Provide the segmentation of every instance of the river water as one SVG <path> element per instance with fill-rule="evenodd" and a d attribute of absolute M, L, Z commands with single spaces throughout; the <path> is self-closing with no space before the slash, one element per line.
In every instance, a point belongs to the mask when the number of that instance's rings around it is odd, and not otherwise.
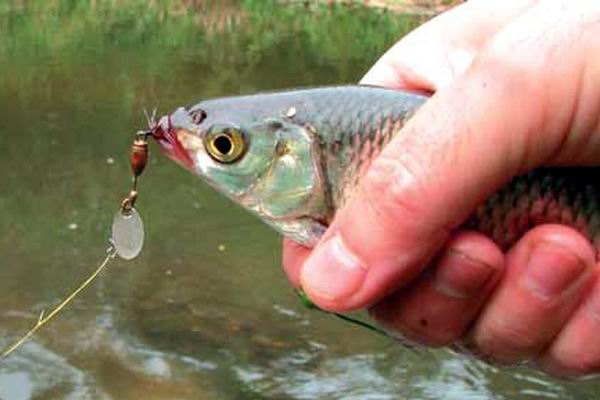
<path fill-rule="evenodd" d="M 382 51 L 418 23 L 420 19 L 353 8 L 278 5 L 265 1 L 60 1 L 0 1 L 0 317 L 0 346 L 7 346 L 34 324 L 40 312 L 51 308 L 94 269 L 106 250 L 111 218 L 131 182 L 127 157 L 132 132 L 145 126 L 144 107 L 164 113 L 207 97 L 292 87 L 356 82 Z M 134 262 L 116 261 L 77 300 L 8 359 L 0 361 L 0 400 L 45 399 L 502 399 L 595 399 L 600 391 L 600 382 L 565 383 L 522 368 L 498 369 L 443 351 L 413 352 L 388 339 L 302 307 L 286 283 L 280 265 L 280 240 L 275 233 L 162 156 L 151 146 L 151 163 L 141 182 L 139 208 L 147 227 L 146 248 Z"/>

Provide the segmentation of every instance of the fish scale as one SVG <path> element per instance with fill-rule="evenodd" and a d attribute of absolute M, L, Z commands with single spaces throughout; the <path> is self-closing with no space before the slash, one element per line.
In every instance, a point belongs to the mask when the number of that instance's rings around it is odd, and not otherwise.
<path fill-rule="evenodd" d="M 590 239 L 598 252 L 600 248 L 600 223 L 598 190 L 592 183 L 593 174 L 598 172 L 596 168 L 545 168 L 535 170 L 525 175 L 515 178 L 506 186 L 480 206 L 467 223 L 465 227 L 475 229 L 489 236 L 503 248 L 508 248 L 525 232 L 535 226 L 543 224 L 556 223 L 571 226 Z"/>
<path fill-rule="evenodd" d="M 340 207 L 349 195 L 352 187 L 356 185 L 360 177 L 357 173 L 378 153 L 416 109 L 414 106 L 422 104 L 426 98 L 418 94 L 369 88 L 365 92 L 364 88 L 322 88 L 323 96 L 316 101 L 316 108 L 326 111 L 314 119 L 298 118 L 303 123 L 307 123 L 314 127 L 324 144 L 327 161 L 327 171 L 331 172 L 329 177 L 334 207 Z M 305 91 L 297 91 L 300 96 Z M 371 104 L 370 108 L 364 105 Z"/>

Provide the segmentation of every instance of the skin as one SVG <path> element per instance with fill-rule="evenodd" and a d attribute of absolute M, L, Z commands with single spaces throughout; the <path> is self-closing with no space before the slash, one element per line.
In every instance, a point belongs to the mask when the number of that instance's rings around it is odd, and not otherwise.
<path fill-rule="evenodd" d="M 367 307 L 378 322 L 418 342 L 433 347 L 452 346 L 497 364 L 525 363 L 557 377 L 586 378 L 600 372 L 600 287 L 597 251 L 582 235 L 562 225 L 543 225 L 530 230 L 508 252 L 503 252 L 488 238 L 478 233 L 456 230 L 478 204 L 514 176 L 544 165 L 600 165 L 600 2 L 579 0 L 505 0 L 501 1 L 471 0 L 421 26 L 390 49 L 363 78 L 362 83 L 430 91 L 434 95 L 404 129 L 415 134 L 397 135 L 372 164 L 355 193 L 340 212 L 319 244 L 311 250 L 288 241 L 284 242 L 284 266 L 292 285 L 303 288 L 314 304 L 338 313 Z"/>

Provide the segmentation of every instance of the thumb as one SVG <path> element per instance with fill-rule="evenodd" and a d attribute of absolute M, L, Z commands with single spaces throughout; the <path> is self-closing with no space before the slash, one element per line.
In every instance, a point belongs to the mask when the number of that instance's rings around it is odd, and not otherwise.
<path fill-rule="evenodd" d="M 567 155 L 590 154 L 590 145 L 579 139 L 593 136 L 582 131 L 569 139 L 569 130 L 580 118 L 576 107 L 565 108 L 564 104 L 576 105 L 582 100 L 584 67 L 582 54 L 590 50 L 582 46 L 569 47 L 557 41 L 568 38 L 574 25 L 567 24 L 553 36 L 552 21 L 546 26 L 535 26 L 549 21 L 542 17 L 533 15 L 503 34 L 501 44 L 481 54 L 466 73 L 449 86 L 438 91 L 392 140 L 374 161 L 349 200 L 338 212 L 329 230 L 304 264 L 300 274 L 300 284 L 309 297 L 320 307 L 333 311 L 346 311 L 371 305 L 396 289 L 405 285 L 418 276 L 455 229 L 489 196 L 514 176 L 542 164 L 558 160 L 562 163 L 598 161 Z M 540 40 L 520 37 L 532 26 L 543 36 Z M 549 60 L 574 60 L 547 68 Z"/>
<path fill-rule="evenodd" d="M 313 301 L 322 308 L 334 311 L 346 311 L 371 305 L 392 291 L 407 284 L 419 274 L 447 240 L 450 234 L 484 198 L 517 172 L 521 165 L 521 152 L 515 152 L 516 145 L 511 142 L 518 133 L 532 131 L 532 121 L 525 118 L 514 118 L 517 108 L 514 97 L 501 99 L 491 92 L 502 92 L 481 80 L 477 83 L 459 81 L 449 90 L 443 89 L 435 94 L 372 163 L 349 200 L 338 212 L 327 233 L 302 266 L 300 281 L 302 288 Z M 509 121 L 500 126 L 495 121 Z M 524 101 L 516 101 L 524 108 Z"/>

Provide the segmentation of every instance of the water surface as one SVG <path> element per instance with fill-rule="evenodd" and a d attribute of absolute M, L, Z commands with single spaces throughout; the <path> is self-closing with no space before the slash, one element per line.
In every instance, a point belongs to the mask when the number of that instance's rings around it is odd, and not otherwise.
<path fill-rule="evenodd" d="M 40 311 L 51 308 L 97 266 L 106 248 L 111 218 L 129 188 L 128 149 L 133 131 L 144 127 L 143 108 L 157 108 L 161 114 L 207 97 L 292 87 L 355 82 L 387 47 L 419 22 L 415 17 L 383 14 L 360 8 L 277 6 L 265 1 L 181 1 L 5 1 L 0 1 L 0 294 L 0 345 L 5 346 L 31 327 Z M 163 157 L 152 147 L 152 162 L 141 182 L 139 207 L 147 226 L 147 243 L 142 255 L 133 262 L 115 261 L 98 281 L 64 312 L 0 366 L 0 399 L 322 399 L 593 399 L 600 388 L 596 382 L 568 384 L 521 369 L 499 370 L 443 351 L 415 354 L 386 339 L 301 307 L 284 279 L 280 266 L 280 241 L 275 233 Z"/>

